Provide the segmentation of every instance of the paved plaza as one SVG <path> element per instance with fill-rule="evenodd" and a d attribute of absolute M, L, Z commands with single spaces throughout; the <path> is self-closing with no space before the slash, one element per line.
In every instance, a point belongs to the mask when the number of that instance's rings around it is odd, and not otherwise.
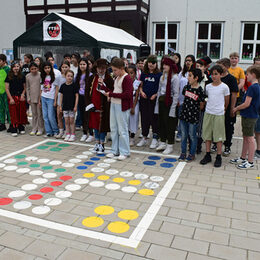
<path fill-rule="evenodd" d="M 133 148 L 131 157 L 122 162 L 108 159 L 103 155 L 96 155 L 91 152 L 92 145 L 78 143 L 67 143 L 53 138 L 31 137 L 27 134 L 16 138 L 5 132 L 0 132 L 0 189 L 1 193 L 0 204 L 0 259 L 38 259 L 86 260 L 99 259 L 106 260 L 110 259 L 137 260 L 145 259 L 204 260 L 224 259 L 241 260 L 260 260 L 260 161 L 256 162 L 254 170 L 243 171 L 228 163 L 229 159 L 240 154 L 242 142 L 241 138 L 235 137 L 230 158 L 223 157 L 223 166 L 217 169 L 211 164 L 202 167 L 198 162 L 204 154 L 199 155 L 195 161 L 189 164 L 177 162 L 176 158 L 180 152 L 180 143 L 174 144 L 174 155 L 164 156 L 148 148 Z M 241 136 L 240 122 L 237 122 L 235 136 Z M 108 141 L 107 148 L 112 144 Z"/>

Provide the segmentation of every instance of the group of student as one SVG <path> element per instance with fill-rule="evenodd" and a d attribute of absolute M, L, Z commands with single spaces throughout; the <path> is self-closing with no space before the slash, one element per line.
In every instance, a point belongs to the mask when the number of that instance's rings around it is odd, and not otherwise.
<path fill-rule="evenodd" d="M 75 141 L 75 127 L 82 125 L 83 133 L 80 141 L 91 142 L 95 140 L 94 152 L 103 153 L 105 149 L 104 145 L 107 133 L 111 133 L 112 145 L 111 152 L 106 156 L 123 160 L 130 156 L 130 146 L 135 145 L 135 137 L 139 127 L 139 111 L 141 119 L 141 132 L 142 138 L 135 146 L 141 147 L 148 144 L 149 132 L 152 127 L 152 140 L 149 148 L 168 154 L 173 153 L 173 145 L 175 141 L 181 141 L 181 153 L 178 161 L 192 162 L 195 158 L 195 154 L 200 152 L 204 140 L 206 144 L 206 154 L 199 164 L 205 164 L 211 162 L 211 151 L 218 152 L 213 166 L 220 167 L 222 163 L 222 142 L 225 146 L 223 155 L 228 156 L 231 150 L 236 114 L 239 110 L 242 117 L 243 147 L 241 157 L 231 160 L 240 169 L 254 168 L 253 160 L 255 156 L 260 157 L 260 122 L 259 118 L 260 102 L 260 86 L 258 82 L 260 78 L 260 59 L 255 58 L 254 65 L 248 68 L 246 78 L 242 68 L 238 67 L 239 57 L 238 53 L 232 53 L 229 58 L 219 59 L 213 67 L 210 58 L 206 57 L 196 61 L 194 55 L 186 55 L 182 69 L 181 62 L 181 55 L 177 53 L 162 58 L 160 67 L 156 55 L 138 59 L 136 64 L 129 64 L 127 60 L 114 57 L 109 65 L 107 59 L 99 59 L 95 61 L 92 56 L 82 57 L 77 53 L 64 55 L 64 59 L 58 71 L 52 53 L 46 53 L 46 61 L 39 57 L 34 58 L 29 54 L 25 54 L 23 66 L 19 61 L 12 62 L 10 70 L 6 63 L 6 57 L 1 53 L 0 58 L 0 130 L 6 130 L 5 123 L 10 122 L 9 132 L 14 136 L 25 133 L 24 126 L 28 123 L 26 111 L 29 103 L 32 111 L 32 130 L 29 135 L 41 135 L 45 132 L 47 137 L 64 138 L 65 141 Z M 255 149 L 254 133 L 256 135 L 257 149 Z M 175 130 L 179 131 L 175 139 Z"/>

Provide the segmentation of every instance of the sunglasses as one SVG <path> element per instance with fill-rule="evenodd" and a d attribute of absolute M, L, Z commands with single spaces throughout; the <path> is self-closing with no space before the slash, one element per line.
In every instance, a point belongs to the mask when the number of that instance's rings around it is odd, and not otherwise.
<path fill-rule="evenodd" d="M 185 60 L 185 62 L 192 62 L 192 60 L 188 59 L 189 60 Z"/>
<path fill-rule="evenodd" d="M 150 61 L 148 62 L 154 64 L 153 65 L 157 63 L 156 61 L 152 61 L 150 62 Z"/>

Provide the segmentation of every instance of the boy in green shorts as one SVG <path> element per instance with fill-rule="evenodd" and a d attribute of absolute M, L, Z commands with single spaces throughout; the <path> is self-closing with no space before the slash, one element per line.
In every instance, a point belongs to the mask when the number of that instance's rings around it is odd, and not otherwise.
<path fill-rule="evenodd" d="M 2 131 L 6 130 L 6 125 L 5 127 L 6 120 L 9 124 L 10 122 L 10 118 L 8 106 L 7 95 L 5 89 L 5 80 L 7 76 L 10 69 L 7 65 L 6 67 L 6 57 L 4 54 L 0 54 L 0 131 Z"/>
<path fill-rule="evenodd" d="M 217 154 L 216 159 L 214 165 L 216 167 L 221 167 L 222 161 L 221 155 L 222 151 L 222 142 L 226 140 L 225 131 L 225 120 L 224 115 L 229 103 L 230 92 L 229 88 L 225 83 L 221 82 L 221 77 L 223 70 L 220 65 L 216 65 L 211 68 L 210 72 L 213 83 L 206 85 L 206 95 L 208 96 L 207 100 L 206 109 L 203 122 L 202 135 L 203 138 L 206 143 L 206 154 L 200 162 L 200 164 L 204 165 L 212 161 L 210 151 L 212 141 L 217 144 Z"/>

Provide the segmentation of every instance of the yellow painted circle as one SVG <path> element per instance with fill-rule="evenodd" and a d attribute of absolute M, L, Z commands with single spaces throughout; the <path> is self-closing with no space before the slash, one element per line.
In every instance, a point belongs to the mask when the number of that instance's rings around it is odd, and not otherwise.
<path fill-rule="evenodd" d="M 86 173 L 82 175 L 87 178 L 91 178 L 95 176 L 95 174 L 93 173 Z"/>
<path fill-rule="evenodd" d="M 118 217 L 125 220 L 133 220 L 137 218 L 138 218 L 139 215 L 137 211 L 131 210 L 123 210 L 118 213 Z"/>
<path fill-rule="evenodd" d="M 150 196 L 154 194 L 154 191 L 150 189 L 142 189 L 138 191 L 139 194 L 147 196 Z"/>
<path fill-rule="evenodd" d="M 139 180 L 130 180 L 128 183 L 131 185 L 137 185 L 141 184 L 141 181 Z"/>
<path fill-rule="evenodd" d="M 113 181 L 117 183 L 121 183 L 125 181 L 125 179 L 123 178 L 117 177 L 119 178 L 114 178 Z"/>
<path fill-rule="evenodd" d="M 91 227 L 93 228 L 101 226 L 104 222 L 104 220 L 102 218 L 94 216 L 90 217 L 88 217 L 83 220 L 82 223 L 83 225 L 87 227 Z"/>
<path fill-rule="evenodd" d="M 127 223 L 119 221 L 115 221 L 117 222 L 112 222 L 108 225 L 107 229 L 108 227 L 108 230 L 114 233 L 123 233 L 128 231 L 130 227 Z"/>
<path fill-rule="evenodd" d="M 100 180 L 108 180 L 110 177 L 106 175 L 101 175 L 97 178 Z"/>
<path fill-rule="evenodd" d="M 114 208 L 110 206 L 100 206 L 96 208 L 94 209 L 96 210 L 94 210 L 96 214 L 101 215 L 109 215 L 113 213 L 114 212 Z"/>

